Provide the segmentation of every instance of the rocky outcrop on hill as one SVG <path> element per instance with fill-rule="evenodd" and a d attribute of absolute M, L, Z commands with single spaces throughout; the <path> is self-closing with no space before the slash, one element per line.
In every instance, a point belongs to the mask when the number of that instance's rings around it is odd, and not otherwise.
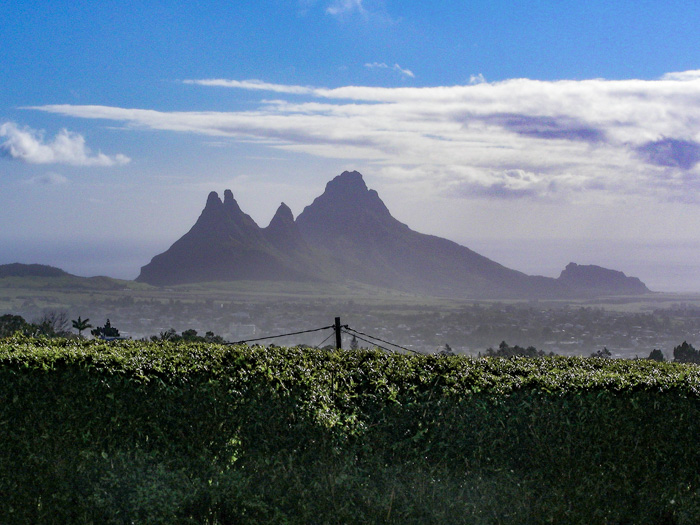
<path fill-rule="evenodd" d="M 580 265 L 570 262 L 561 273 L 557 280 L 579 292 L 598 295 L 602 294 L 611 295 L 633 295 L 651 292 L 642 281 L 635 277 L 629 277 L 620 271 L 608 269 L 593 265 Z"/>

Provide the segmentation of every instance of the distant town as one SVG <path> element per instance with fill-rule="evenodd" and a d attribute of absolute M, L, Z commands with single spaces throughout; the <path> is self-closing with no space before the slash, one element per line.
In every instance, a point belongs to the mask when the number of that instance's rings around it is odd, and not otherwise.
<path fill-rule="evenodd" d="M 440 307 L 433 305 L 386 305 L 380 308 L 349 300 L 335 302 L 317 299 L 302 302 L 298 300 L 242 301 L 218 301 L 211 299 L 196 301 L 175 299 L 153 300 L 125 296 L 72 306 L 67 315 L 89 317 L 96 326 L 108 319 L 123 335 L 134 339 L 149 338 L 172 330 L 179 332 L 194 330 L 201 335 L 211 331 L 230 342 L 249 340 L 332 325 L 335 316 L 340 316 L 343 324 L 359 331 L 421 353 L 434 353 L 447 345 L 457 354 L 477 356 L 505 341 L 510 345 L 533 346 L 542 351 L 562 355 L 589 355 L 606 347 L 615 358 L 647 357 L 653 349 L 659 349 L 669 358 L 674 347 L 685 341 L 697 345 L 700 341 L 700 306 L 680 302 L 664 308 L 654 308 L 642 313 L 605 309 L 600 307 L 531 303 L 479 303 Z M 260 341 L 252 344 L 288 346 L 295 345 L 323 346 L 334 343 L 330 330 Z M 30 320 L 41 314 L 34 301 L 28 301 L 14 312 Z M 349 348 L 351 336 L 345 335 L 342 344 Z M 360 347 L 372 346 L 359 340 Z M 392 351 L 398 348 L 382 344 Z"/>

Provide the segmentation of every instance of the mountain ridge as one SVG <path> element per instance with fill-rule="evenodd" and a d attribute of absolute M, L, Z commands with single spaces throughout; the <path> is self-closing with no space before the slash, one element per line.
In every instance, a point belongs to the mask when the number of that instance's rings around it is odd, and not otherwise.
<path fill-rule="evenodd" d="M 508 268 L 450 240 L 417 232 L 394 218 L 375 190 L 368 189 L 359 171 L 345 171 L 328 182 L 324 191 L 294 219 L 290 208 L 282 203 L 267 227 L 262 228 L 238 206 L 230 190 L 225 190 L 223 203 L 216 192 L 210 192 L 204 209 L 192 228 L 168 249 L 142 268 L 137 281 L 158 285 L 183 284 L 189 282 L 225 280 L 283 280 L 354 281 L 414 293 L 470 298 L 545 298 L 642 293 L 650 292 L 639 279 L 625 276 L 622 272 L 591 266 L 569 265 L 557 279 L 530 275 Z"/>

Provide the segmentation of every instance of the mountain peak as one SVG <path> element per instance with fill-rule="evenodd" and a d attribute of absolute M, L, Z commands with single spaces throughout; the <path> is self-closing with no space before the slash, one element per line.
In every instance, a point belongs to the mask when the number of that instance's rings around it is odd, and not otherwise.
<path fill-rule="evenodd" d="M 285 203 L 281 203 L 269 225 L 263 231 L 266 238 L 274 247 L 284 252 L 288 252 L 296 250 L 304 250 L 308 251 L 309 247 L 305 245 L 294 219 L 293 215 L 289 207 Z"/>
<path fill-rule="evenodd" d="M 294 223 L 294 218 L 291 210 L 283 201 L 278 208 L 270 224 L 271 226 L 274 223 Z"/>
<path fill-rule="evenodd" d="M 325 192 L 332 194 L 338 194 L 350 196 L 366 193 L 368 189 L 363 179 L 363 176 L 357 171 L 345 171 L 327 183 Z"/>
<path fill-rule="evenodd" d="M 230 205 L 234 203 L 235 201 L 232 191 L 230 189 L 226 189 L 224 192 L 224 202 L 223 200 L 224 205 Z"/>
<path fill-rule="evenodd" d="M 231 190 L 227 188 L 224 192 L 224 197 L 223 206 L 226 211 L 227 215 L 235 221 L 245 220 L 248 223 L 254 222 L 248 215 L 244 213 L 235 199 Z"/>
<path fill-rule="evenodd" d="M 360 216 L 369 214 L 384 221 L 391 218 L 389 211 L 379 197 L 376 191 L 368 189 L 361 174 L 356 171 L 345 171 L 327 183 L 324 193 L 315 199 L 312 204 L 306 207 L 296 220 L 303 229 L 307 226 L 311 216 L 319 215 L 318 220 L 322 222 L 320 216 L 327 216 L 324 218 L 332 221 L 331 217 L 345 223 L 358 223 Z"/>
<path fill-rule="evenodd" d="M 209 207 L 221 205 L 222 203 L 216 191 L 211 191 L 208 196 L 205 208 L 209 208 Z"/>

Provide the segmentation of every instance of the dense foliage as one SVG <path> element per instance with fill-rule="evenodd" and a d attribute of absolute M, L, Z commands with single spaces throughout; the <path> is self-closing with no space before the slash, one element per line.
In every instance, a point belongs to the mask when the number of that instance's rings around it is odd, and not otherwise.
<path fill-rule="evenodd" d="M 6 338 L 18 333 L 27 336 L 58 337 L 64 337 L 72 335 L 68 332 L 69 324 L 68 316 L 65 312 L 55 311 L 46 311 L 39 319 L 32 323 L 28 322 L 22 317 L 18 315 L 6 314 L 0 316 L 0 338 Z"/>
<path fill-rule="evenodd" d="M 693 346 L 684 341 L 682 344 L 674 348 L 673 352 L 674 360 L 678 362 L 689 363 L 693 363 L 700 364 L 700 350 L 696 350 Z"/>
<path fill-rule="evenodd" d="M 162 342 L 37 340 L 19 337 L 0 344 L 0 523 L 639 523 L 697 523 L 700 519 L 700 476 L 696 438 L 700 431 L 700 368 L 693 365 L 589 358 L 471 359 L 454 356 L 389 355 L 371 351 L 331 351 Z"/>
<path fill-rule="evenodd" d="M 525 348 L 516 345 L 512 347 L 508 345 L 505 341 L 502 341 L 497 350 L 490 347 L 485 351 L 485 356 L 490 357 L 502 357 L 506 358 L 519 357 L 543 357 L 547 355 L 544 351 L 538 350 L 532 346 Z M 549 356 L 554 356 L 554 353 L 550 353 Z"/>

